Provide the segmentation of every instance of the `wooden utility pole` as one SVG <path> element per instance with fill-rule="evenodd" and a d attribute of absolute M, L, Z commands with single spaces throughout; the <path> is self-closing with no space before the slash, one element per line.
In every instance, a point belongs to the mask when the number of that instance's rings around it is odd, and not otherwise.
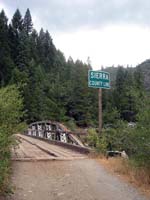
<path fill-rule="evenodd" d="M 99 114 L 98 112 L 99 118 L 99 135 L 101 135 L 102 131 L 102 90 L 100 87 L 98 90 L 98 98 L 99 96 L 98 100 L 99 108 Z"/>

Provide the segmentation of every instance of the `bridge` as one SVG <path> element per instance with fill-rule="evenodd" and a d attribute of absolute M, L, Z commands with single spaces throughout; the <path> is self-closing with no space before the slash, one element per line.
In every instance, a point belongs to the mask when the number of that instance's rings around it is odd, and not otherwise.
<path fill-rule="evenodd" d="M 12 149 L 12 160 L 19 161 L 24 160 L 22 161 L 44 160 L 66 160 L 81 159 L 86 158 L 86 154 L 88 154 L 90 150 L 84 146 L 77 136 L 73 133 L 68 130 L 65 126 L 57 122 L 47 121 L 39 121 L 41 122 L 36 122 L 29 125 L 28 129 L 22 134 L 18 134 L 16 135 L 18 143 L 16 147 Z"/>

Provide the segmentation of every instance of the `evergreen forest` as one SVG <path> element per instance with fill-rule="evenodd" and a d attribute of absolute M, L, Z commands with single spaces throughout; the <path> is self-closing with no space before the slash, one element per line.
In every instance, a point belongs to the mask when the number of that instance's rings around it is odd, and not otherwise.
<path fill-rule="evenodd" d="M 46 119 L 65 122 L 68 121 L 72 121 L 79 126 L 84 127 L 93 126 L 97 126 L 98 116 L 98 89 L 88 88 L 88 70 L 93 68 L 89 63 L 84 63 L 79 60 L 74 61 L 70 56 L 68 60 L 66 59 L 61 51 L 55 47 L 53 40 L 49 32 L 44 30 L 42 27 L 39 33 L 34 29 L 29 8 L 23 17 L 18 8 L 9 23 L 4 10 L 1 11 L 0 16 L 0 86 L 3 87 L 14 84 L 18 87 L 22 95 L 25 115 L 22 119 L 29 123 L 40 120 L 46 120 Z M 104 70 L 110 71 L 112 77 L 111 90 L 103 90 L 103 123 L 113 123 L 115 117 L 121 118 L 127 121 L 136 121 L 136 116 L 139 110 L 141 101 L 144 95 L 143 84 L 140 68 L 124 68 L 121 66 L 117 68 L 112 67 Z"/>

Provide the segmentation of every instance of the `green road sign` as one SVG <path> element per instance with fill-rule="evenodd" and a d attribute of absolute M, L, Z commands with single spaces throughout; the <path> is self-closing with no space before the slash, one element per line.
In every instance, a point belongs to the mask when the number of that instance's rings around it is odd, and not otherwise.
<path fill-rule="evenodd" d="M 89 87 L 98 88 L 110 89 L 110 74 L 107 72 L 101 71 L 97 71 L 89 70 L 88 73 L 88 85 Z"/>

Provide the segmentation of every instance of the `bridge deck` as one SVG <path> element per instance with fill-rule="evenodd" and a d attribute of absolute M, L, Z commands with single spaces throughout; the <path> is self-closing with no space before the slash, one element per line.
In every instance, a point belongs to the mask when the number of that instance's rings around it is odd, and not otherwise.
<path fill-rule="evenodd" d="M 49 144 L 43 141 L 33 138 L 24 135 L 18 134 L 17 133 L 17 138 L 19 142 L 19 144 L 16 148 L 12 149 L 12 160 L 22 160 L 26 161 L 39 160 L 66 160 L 79 159 L 86 158 L 86 156 L 78 152 L 72 151 L 74 150 L 67 149 L 63 147 L 51 144 Z"/>

